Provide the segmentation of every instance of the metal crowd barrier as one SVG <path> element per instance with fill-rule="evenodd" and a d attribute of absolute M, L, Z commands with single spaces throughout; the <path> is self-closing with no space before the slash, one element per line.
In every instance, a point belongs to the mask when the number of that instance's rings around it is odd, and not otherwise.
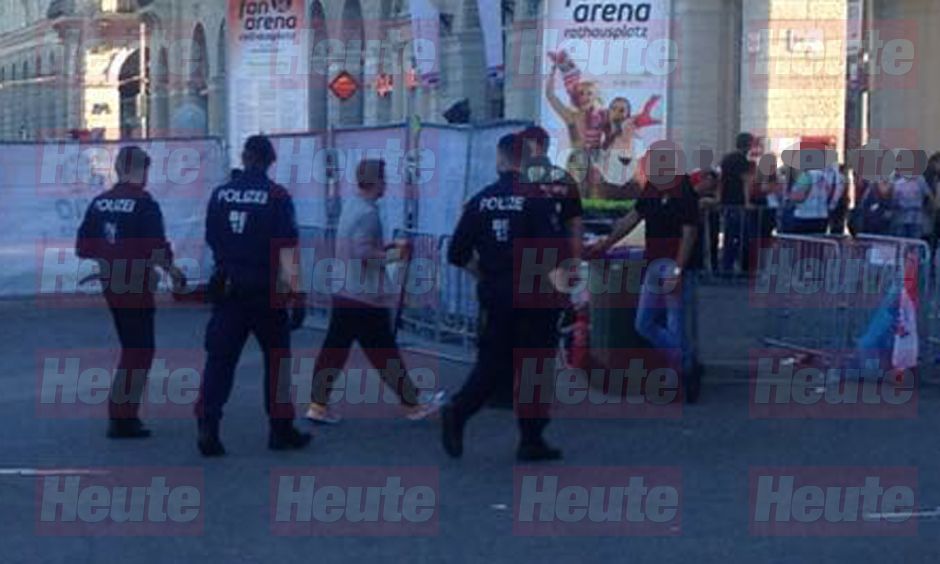
<path fill-rule="evenodd" d="M 708 284 L 724 284 L 745 281 L 757 268 L 756 262 L 760 249 L 765 247 L 771 240 L 772 234 L 777 225 L 777 210 L 769 207 L 754 207 L 721 205 L 716 203 L 702 207 L 700 211 L 700 239 L 697 243 L 702 254 L 703 266 L 701 274 L 702 282 Z"/>
<path fill-rule="evenodd" d="M 919 341 L 920 365 L 924 366 L 936 359 L 935 349 L 940 342 L 933 337 L 938 321 L 938 296 L 929 245 L 920 240 L 859 233 L 857 237 L 777 235 L 769 252 L 762 257 L 750 298 L 766 311 L 763 342 L 767 345 L 830 360 L 858 352 L 861 337 L 868 332 L 885 335 L 884 348 L 890 348 L 895 323 L 879 327 L 876 315 L 883 308 L 896 309 L 908 265 L 918 264 L 918 310 L 917 325 Z"/>
<path fill-rule="evenodd" d="M 844 305 L 836 303 L 826 291 L 805 292 L 804 290 L 837 275 L 841 257 L 841 247 L 838 240 L 821 237 L 794 235 L 779 235 L 774 238 L 773 243 L 761 256 L 751 296 L 753 305 L 766 310 L 763 344 L 818 356 L 827 356 L 841 347 L 843 332 L 840 327 L 841 312 Z"/>
<path fill-rule="evenodd" d="M 414 293 L 405 291 L 399 317 L 402 329 L 414 335 L 432 340 L 439 344 L 456 346 L 465 351 L 470 351 L 475 347 L 479 312 L 475 289 L 476 283 L 472 276 L 465 271 L 449 264 L 446 258 L 451 236 L 440 236 L 412 231 L 398 230 L 395 237 L 407 237 L 412 243 L 411 262 L 423 261 L 423 268 L 429 267 L 433 278 L 432 295 L 422 292 Z"/>

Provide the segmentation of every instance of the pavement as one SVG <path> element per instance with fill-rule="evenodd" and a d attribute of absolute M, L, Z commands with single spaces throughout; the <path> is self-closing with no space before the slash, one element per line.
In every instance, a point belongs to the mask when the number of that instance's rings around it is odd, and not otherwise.
<path fill-rule="evenodd" d="M 548 440 L 564 448 L 565 462 L 546 464 L 539 471 L 589 485 L 607 475 L 645 475 L 647 482 L 677 483 L 680 496 L 678 516 L 662 526 L 650 521 L 607 527 L 583 519 L 573 525 L 561 516 L 531 527 L 516 520 L 519 500 L 513 477 L 530 471 L 514 464 L 515 426 L 508 411 L 487 408 L 468 426 L 463 460 L 449 460 L 441 450 L 437 421 L 409 422 L 389 411 L 375 417 L 353 417 L 332 428 L 317 428 L 313 445 L 301 452 L 276 453 L 266 450 L 266 425 L 262 409 L 261 354 L 253 342 L 246 347 L 222 429 L 229 457 L 204 461 L 195 450 L 195 424 L 185 413 L 147 420 L 155 435 L 146 441 L 110 441 L 104 437 L 105 421 L 98 417 L 64 418 L 46 413 L 38 400 L 39 360 L 46 350 L 114 350 L 117 342 L 104 308 L 43 307 L 30 300 L 0 301 L 0 420 L 4 429 L 0 457 L 0 560 L 11 563 L 164 562 L 376 562 L 762 562 L 785 563 L 830 562 L 935 562 L 939 560 L 940 459 L 935 438 L 940 419 L 940 388 L 922 387 L 915 410 L 902 418 L 811 419 L 754 417 L 741 368 L 760 329 L 731 288 L 706 296 L 701 309 L 703 356 L 709 367 L 700 404 L 682 407 L 678 416 L 645 418 L 568 418 L 551 423 Z M 96 470 L 119 476 L 132 467 L 201 474 L 199 517 L 193 526 L 173 529 L 144 523 L 141 528 L 86 523 L 84 529 L 41 517 L 40 499 L 49 478 L 35 475 L 34 469 Z M 401 469 L 415 481 L 425 478 L 434 486 L 433 519 L 425 526 L 376 528 L 374 523 L 347 522 L 345 528 L 313 527 L 287 536 L 274 517 L 273 477 L 288 472 L 316 474 L 351 483 L 392 474 Z M 816 518 L 809 523 L 785 522 L 771 532 L 752 526 L 753 472 L 765 467 L 782 468 L 824 486 L 879 472 L 907 481 L 916 494 L 915 516 L 905 515 L 902 527 L 863 528 Z M 200 350 L 208 311 L 191 305 L 158 312 L 158 346 L 163 350 Z M 436 364 L 444 387 L 454 392 L 469 372 L 466 364 L 409 355 L 409 362 Z M 323 333 L 307 328 L 294 334 L 295 348 L 316 351 Z"/>

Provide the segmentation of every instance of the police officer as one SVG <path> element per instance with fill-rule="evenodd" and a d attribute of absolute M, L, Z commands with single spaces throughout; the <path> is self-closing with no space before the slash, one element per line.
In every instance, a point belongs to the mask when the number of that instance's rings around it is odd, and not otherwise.
<path fill-rule="evenodd" d="M 477 362 L 466 383 L 442 411 L 444 449 L 453 458 L 462 456 L 464 426 L 494 392 L 514 377 L 514 350 L 553 350 L 557 345 L 557 321 L 562 301 L 555 296 L 535 296 L 537 303 L 521 304 L 522 297 L 515 289 L 514 277 L 517 272 L 514 253 L 524 241 L 554 243 L 562 250 L 567 246 L 553 200 L 547 197 L 538 185 L 520 180 L 521 140 L 517 135 L 507 135 L 500 139 L 497 150 L 498 182 L 487 187 L 466 204 L 448 251 L 448 262 L 469 270 L 479 278 L 477 290 L 482 319 Z M 549 446 L 543 439 L 543 431 L 548 422 L 547 405 L 537 405 L 526 413 L 516 411 L 521 437 L 516 457 L 522 461 L 552 460 L 561 458 L 561 451 Z"/>
<path fill-rule="evenodd" d="M 103 286 L 103 293 L 113 319 L 121 346 L 121 352 L 109 398 L 109 424 L 107 436 L 111 438 L 145 438 L 152 434 L 143 425 L 138 416 L 147 374 L 153 360 L 155 344 L 154 326 L 155 310 L 154 292 L 158 278 L 157 268 L 162 269 L 172 278 L 174 289 L 181 290 L 186 286 L 185 276 L 174 266 L 171 245 L 166 239 L 160 206 L 146 190 L 150 160 L 146 152 L 136 146 L 127 146 L 118 151 L 115 166 L 118 182 L 111 188 L 93 199 L 78 230 L 76 252 L 79 257 L 98 261 L 98 274 Z"/>
<path fill-rule="evenodd" d="M 572 256 L 580 257 L 583 234 L 583 210 L 582 199 L 577 183 L 567 171 L 552 164 L 548 156 L 551 140 L 547 131 L 540 126 L 532 125 L 523 130 L 520 134 L 523 142 L 523 152 L 522 175 L 524 180 L 537 184 L 554 200 L 555 210 L 562 222 L 571 245 Z"/>
<path fill-rule="evenodd" d="M 235 369 L 245 342 L 251 333 L 256 337 L 263 352 L 265 375 L 265 405 L 270 424 L 268 447 L 273 450 L 300 449 L 312 440 L 309 434 L 298 431 L 293 425 L 294 411 L 290 396 L 290 331 L 302 325 L 305 312 L 306 296 L 300 291 L 296 263 L 298 232 L 292 199 L 286 189 L 268 178 L 267 171 L 277 158 L 271 141 L 266 136 L 253 136 L 246 141 L 242 156 L 244 168 L 242 174 L 214 190 L 209 201 L 206 222 L 206 240 L 213 254 L 215 267 L 208 291 L 214 308 L 206 332 L 207 360 L 196 413 L 198 420 L 198 447 L 203 456 L 220 456 L 226 454 L 218 433 L 223 407 L 231 393 Z"/>

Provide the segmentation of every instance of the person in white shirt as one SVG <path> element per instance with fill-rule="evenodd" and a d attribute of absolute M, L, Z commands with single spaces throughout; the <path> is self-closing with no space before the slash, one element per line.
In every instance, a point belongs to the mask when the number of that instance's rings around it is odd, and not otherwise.
<path fill-rule="evenodd" d="M 318 423 L 338 423 L 341 417 L 329 407 L 332 382 L 344 366 L 354 343 L 358 342 L 372 365 L 378 369 L 385 384 L 396 391 L 409 419 L 424 419 L 439 409 L 443 402 L 443 392 L 438 391 L 422 397 L 406 371 L 392 331 L 390 303 L 397 295 L 384 287 L 386 264 L 403 259 L 409 248 L 406 242 L 383 243 L 381 222 L 377 202 L 385 194 L 385 161 L 375 159 L 362 160 L 357 169 L 358 192 L 344 202 L 337 229 L 336 258 L 345 265 L 346 275 L 342 289 L 333 296 L 328 332 L 314 367 L 311 401 L 305 417 Z"/>
<path fill-rule="evenodd" d="M 792 219 L 789 229 L 790 233 L 809 234 L 824 234 L 828 231 L 830 215 L 837 205 L 845 190 L 844 181 L 837 164 L 833 164 L 823 169 L 816 169 L 803 172 L 798 178 L 789 194 L 790 202 L 794 205 Z"/>

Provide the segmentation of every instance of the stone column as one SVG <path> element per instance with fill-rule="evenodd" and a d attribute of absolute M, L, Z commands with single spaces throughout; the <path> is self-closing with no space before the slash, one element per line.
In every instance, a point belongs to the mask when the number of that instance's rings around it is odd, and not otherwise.
<path fill-rule="evenodd" d="M 542 65 L 541 41 L 538 30 L 538 19 L 526 16 L 519 18 L 506 32 L 505 84 L 504 94 L 505 104 L 505 116 L 508 118 L 538 121 L 540 112 L 540 105 L 543 98 L 541 69 Z"/>
<path fill-rule="evenodd" d="M 670 78 L 668 105 L 668 123 L 671 137 L 682 146 L 689 158 L 700 149 L 709 149 L 714 152 L 716 160 L 733 145 L 733 140 L 739 126 L 741 97 L 740 86 L 741 45 L 740 40 L 741 21 L 740 2 L 721 0 L 675 0 L 672 39 L 677 48 L 679 66 Z M 693 163 L 696 167 L 706 163 Z"/>
<path fill-rule="evenodd" d="M 224 75 L 217 74 L 210 78 L 208 88 L 208 131 L 209 135 L 216 136 L 227 140 L 227 99 L 228 93 L 226 87 L 226 79 Z"/>

